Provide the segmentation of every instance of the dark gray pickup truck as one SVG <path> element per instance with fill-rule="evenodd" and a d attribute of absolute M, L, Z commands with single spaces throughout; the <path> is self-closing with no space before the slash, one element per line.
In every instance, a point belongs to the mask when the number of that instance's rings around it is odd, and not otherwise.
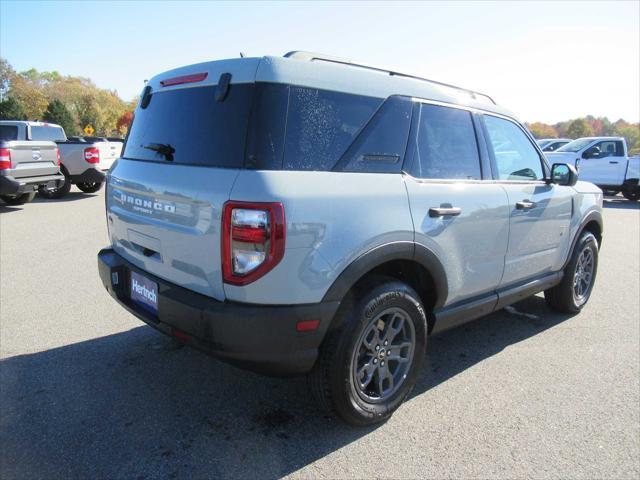
<path fill-rule="evenodd" d="M 19 205 L 32 201 L 40 187 L 55 189 L 64 182 L 64 177 L 60 172 L 60 154 L 57 145 L 52 141 L 45 140 L 38 137 L 38 128 L 41 124 L 37 122 L 0 121 L 0 198 L 9 205 Z"/>

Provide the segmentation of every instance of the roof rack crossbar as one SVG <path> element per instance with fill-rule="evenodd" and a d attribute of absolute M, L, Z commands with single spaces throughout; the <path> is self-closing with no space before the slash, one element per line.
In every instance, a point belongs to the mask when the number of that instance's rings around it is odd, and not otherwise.
<path fill-rule="evenodd" d="M 284 57 L 308 61 L 321 61 L 358 67 L 386 73 L 392 76 L 396 76 L 414 79 L 457 90 L 465 93 L 469 95 L 475 100 L 478 96 L 486 98 L 495 105 L 498 105 L 493 98 L 486 94 L 453 85 L 409 74 L 399 72 L 379 67 L 356 62 L 349 59 L 310 52 L 300 51 L 292 51 L 285 54 Z"/>

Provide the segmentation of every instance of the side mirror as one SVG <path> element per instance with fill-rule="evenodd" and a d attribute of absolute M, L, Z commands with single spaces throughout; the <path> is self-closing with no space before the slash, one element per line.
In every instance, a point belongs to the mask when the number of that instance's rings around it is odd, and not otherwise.
<path fill-rule="evenodd" d="M 563 163 L 553 163 L 551 170 L 551 178 L 550 183 L 565 186 L 573 186 L 577 183 L 578 179 L 578 174 L 575 168 L 571 165 Z"/>

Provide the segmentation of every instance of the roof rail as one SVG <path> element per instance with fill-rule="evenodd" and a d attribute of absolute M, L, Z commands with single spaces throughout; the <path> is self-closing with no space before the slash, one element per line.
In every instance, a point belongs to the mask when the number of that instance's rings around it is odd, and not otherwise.
<path fill-rule="evenodd" d="M 472 99 L 477 100 L 477 97 L 483 97 L 495 105 L 497 105 L 493 98 L 486 94 L 463 88 L 449 84 L 417 76 L 394 71 L 388 69 L 361 63 L 355 62 L 349 59 L 321 54 L 312 52 L 300 51 L 292 51 L 285 54 L 284 57 L 294 59 L 306 61 L 321 61 L 357 67 L 382 72 L 387 73 L 391 76 L 396 76 L 414 79 L 457 90 L 470 95 Z"/>

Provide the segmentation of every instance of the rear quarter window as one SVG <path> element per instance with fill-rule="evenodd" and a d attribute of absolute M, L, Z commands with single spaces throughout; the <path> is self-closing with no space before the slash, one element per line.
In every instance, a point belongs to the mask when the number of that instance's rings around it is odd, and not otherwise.
<path fill-rule="evenodd" d="M 18 139 L 18 127 L 13 125 L 0 125 L 0 141 L 10 141 Z"/>
<path fill-rule="evenodd" d="M 283 168 L 287 170 L 331 170 L 381 103 L 383 99 L 330 91 L 298 87 L 291 87 L 286 132 L 285 149 Z"/>
<path fill-rule="evenodd" d="M 167 161 L 163 155 L 148 148 L 152 144 L 169 144 L 175 151 L 173 155 L 173 163 L 229 168 L 238 168 L 243 166 L 247 127 L 253 98 L 253 84 L 232 84 L 226 97 L 223 102 L 215 101 L 215 86 L 194 87 L 154 92 L 146 109 L 137 108 L 122 157 L 133 159 L 163 162 Z"/>

